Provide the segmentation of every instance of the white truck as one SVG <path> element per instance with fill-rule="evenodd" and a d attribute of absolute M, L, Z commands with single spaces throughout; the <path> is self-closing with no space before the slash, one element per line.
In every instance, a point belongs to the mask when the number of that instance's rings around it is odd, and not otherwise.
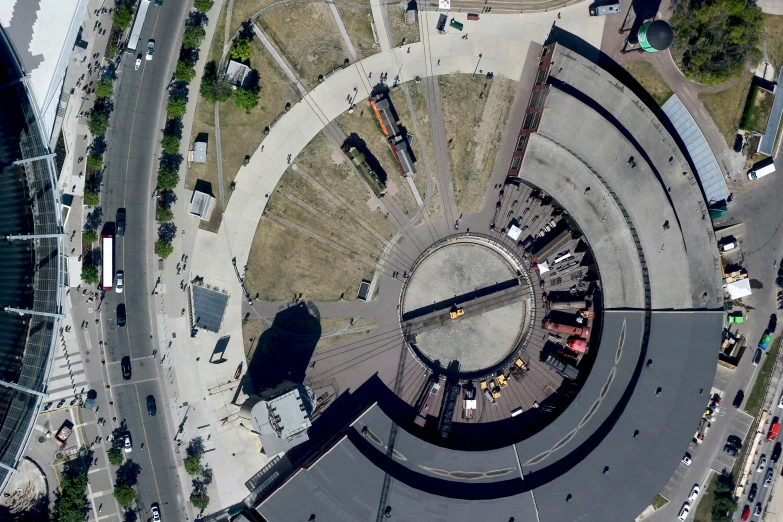
<path fill-rule="evenodd" d="M 774 163 L 770 157 L 769 159 L 754 165 L 752 169 L 748 171 L 748 180 L 754 180 L 760 178 L 772 173 L 776 171 Z"/>

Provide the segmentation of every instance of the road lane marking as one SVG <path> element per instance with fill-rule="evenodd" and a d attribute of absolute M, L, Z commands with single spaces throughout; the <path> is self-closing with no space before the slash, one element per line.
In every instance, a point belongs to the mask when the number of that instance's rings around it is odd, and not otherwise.
<path fill-rule="evenodd" d="M 157 378 L 148 378 L 150 379 L 139 380 L 131 382 L 116 384 L 113 386 L 116 387 L 134 385 L 147 382 L 156 381 L 159 379 Z"/>
<path fill-rule="evenodd" d="M 133 385 L 137 396 L 137 402 L 141 418 L 141 423 L 144 434 L 145 443 L 149 449 L 149 442 L 147 437 L 145 425 L 144 420 L 144 415 L 141 406 L 141 402 L 137 386 Z M 158 495 L 158 502 L 162 501 L 157 481 L 154 465 L 154 460 L 152 457 L 151 453 L 148 452 L 150 463 L 152 470 L 153 477 Z M 163 514 L 161 512 L 161 517 L 165 519 Z"/>

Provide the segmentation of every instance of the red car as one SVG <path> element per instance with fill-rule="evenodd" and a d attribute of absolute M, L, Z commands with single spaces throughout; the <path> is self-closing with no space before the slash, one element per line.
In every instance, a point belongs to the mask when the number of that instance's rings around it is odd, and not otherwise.
<path fill-rule="evenodd" d="M 746 505 L 743 510 L 741 517 L 741 519 L 743 522 L 747 521 L 750 515 L 750 506 Z"/>

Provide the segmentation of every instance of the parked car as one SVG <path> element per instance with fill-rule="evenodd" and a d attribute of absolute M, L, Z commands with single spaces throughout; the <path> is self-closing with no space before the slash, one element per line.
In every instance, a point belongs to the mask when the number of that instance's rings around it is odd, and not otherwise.
<path fill-rule="evenodd" d="M 691 457 L 689 453 L 685 453 L 684 457 L 682 458 L 682 462 L 687 465 L 690 465 L 692 462 Z"/>
<path fill-rule="evenodd" d="M 742 134 L 737 134 L 735 137 L 735 141 L 733 147 L 734 152 L 739 153 L 742 151 L 743 143 L 743 138 Z"/>
<path fill-rule="evenodd" d="M 773 451 L 770 458 L 771 462 L 776 463 L 777 463 L 778 460 L 781 454 L 781 448 L 782 450 L 781 443 L 777 442 L 774 447 Z"/>
<path fill-rule="evenodd" d="M 760 502 L 758 502 L 755 507 L 754 514 L 754 516 L 758 516 L 761 515 L 762 510 L 762 506 Z"/>
<path fill-rule="evenodd" d="M 757 472 L 762 472 L 764 469 L 766 465 L 767 461 L 766 455 L 762 454 L 759 460 L 759 464 L 757 468 Z"/>
<path fill-rule="evenodd" d="M 126 225 L 126 208 L 121 208 L 117 210 L 116 219 L 116 225 L 115 232 L 116 230 L 116 235 L 120 237 L 124 236 Z"/>
<path fill-rule="evenodd" d="M 680 510 L 678 518 L 683 521 L 687 519 L 690 509 L 690 504 L 687 502 L 685 502 Z"/>
<path fill-rule="evenodd" d="M 122 293 L 124 288 L 124 272 L 122 271 L 118 271 L 116 275 L 116 280 L 115 289 L 116 293 Z"/>
<path fill-rule="evenodd" d="M 742 512 L 741 519 L 743 522 L 747 521 L 750 515 L 750 509 L 749 505 L 746 505 L 743 510 Z"/>
<path fill-rule="evenodd" d="M 724 452 L 733 457 L 737 457 L 738 453 L 737 449 L 729 444 L 724 445 Z"/>
<path fill-rule="evenodd" d="M 753 502 L 755 499 L 757 494 L 758 488 L 757 484 L 753 483 L 748 494 L 748 502 Z"/>
<path fill-rule="evenodd" d="M 753 360 L 753 365 L 758 365 L 762 356 L 763 351 L 761 348 L 757 348 Z"/>
<path fill-rule="evenodd" d="M 122 375 L 124 380 L 130 380 L 131 376 L 131 362 L 129 356 L 122 357 L 121 363 Z"/>
<path fill-rule="evenodd" d="M 727 443 L 731 445 L 737 449 L 740 449 L 742 446 L 742 442 L 739 436 L 733 435 L 729 435 L 727 438 Z"/>
<path fill-rule="evenodd" d="M 769 487 L 772 481 L 773 477 L 773 473 L 774 473 L 772 468 L 769 468 L 766 475 L 764 483 L 764 487 Z"/>
<path fill-rule="evenodd" d="M 767 329 L 768 333 L 771 334 L 775 332 L 777 323 L 777 317 L 775 313 L 771 314 Z"/>
<path fill-rule="evenodd" d="M 700 488 L 698 484 L 695 484 L 692 489 L 688 498 L 689 502 L 695 502 L 700 492 Z"/>
<path fill-rule="evenodd" d="M 130 453 L 132 450 L 132 444 L 130 434 L 129 432 L 126 432 L 123 438 L 124 442 L 124 449 L 125 453 Z"/>
<path fill-rule="evenodd" d="M 156 404 L 155 399 L 153 395 L 148 395 L 146 399 L 146 403 L 149 416 L 155 416 L 156 414 Z"/>
<path fill-rule="evenodd" d="M 117 307 L 116 311 L 117 315 L 117 327 L 124 327 L 126 324 L 126 309 L 125 304 L 121 303 Z"/>
<path fill-rule="evenodd" d="M 744 391 L 740 389 L 735 396 L 734 400 L 733 401 L 733 406 L 738 409 L 741 405 L 744 399 Z"/>
<path fill-rule="evenodd" d="M 782 394 L 779 400 L 777 408 L 783 408 L 783 394 Z"/>

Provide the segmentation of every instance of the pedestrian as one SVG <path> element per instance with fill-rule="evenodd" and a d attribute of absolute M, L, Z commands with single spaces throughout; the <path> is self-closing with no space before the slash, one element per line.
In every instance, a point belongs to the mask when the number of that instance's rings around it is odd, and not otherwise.
<path fill-rule="evenodd" d="M 590 193 L 591 188 L 589 186 L 585 189 L 584 194 L 587 195 Z"/>
<path fill-rule="evenodd" d="M 410 46 L 409 48 L 408 46 L 407 53 L 408 54 L 410 54 L 411 50 Z"/>
<path fill-rule="evenodd" d="M 437 66 L 441 66 L 440 65 L 441 60 L 439 59 L 438 58 L 437 65 Z"/>

